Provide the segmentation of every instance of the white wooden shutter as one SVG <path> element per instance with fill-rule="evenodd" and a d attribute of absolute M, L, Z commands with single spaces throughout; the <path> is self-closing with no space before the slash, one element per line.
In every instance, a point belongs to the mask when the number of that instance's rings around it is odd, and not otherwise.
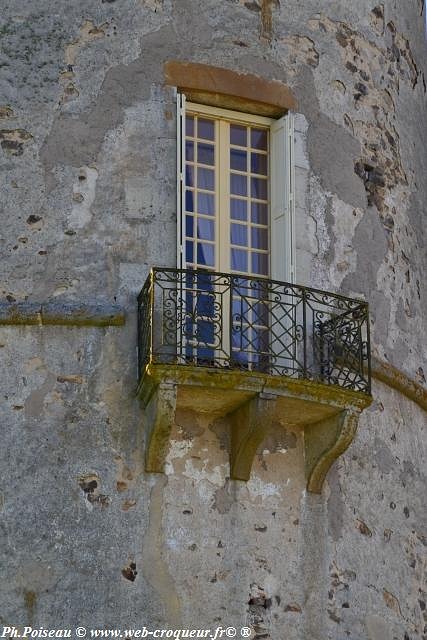
<path fill-rule="evenodd" d="M 295 226 L 294 203 L 294 136 L 293 115 L 289 113 L 273 123 L 271 127 L 271 221 L 271 275 L 272 279 L 293 283 L 295 279 Z"/>
<path fill-rule="evenodd" d="M 177 122 L 177 214 L 177 268 L 185 268 L 184 229 L 185 231 L 185 138 L 185 112 L 186 100 L 185 95 L 178 92 L 176 100 L 177 104 L 177 114 L 176 118 Z"/>

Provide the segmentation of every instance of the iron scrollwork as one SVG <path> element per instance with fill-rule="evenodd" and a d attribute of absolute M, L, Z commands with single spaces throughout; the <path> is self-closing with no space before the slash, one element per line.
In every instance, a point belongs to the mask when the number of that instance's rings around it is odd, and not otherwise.
<path fill-rule="evenodd" d="M 364 302 L 328 292 L 263 278 L 207 271 L 153 268 L 138 298 L 138 335 L 139 375 L 142 379 L 147 363 L 154 362 L 255 371 L 273 375 L 308 379 L 370 394 L 370 357 L 368 305 Z"/>

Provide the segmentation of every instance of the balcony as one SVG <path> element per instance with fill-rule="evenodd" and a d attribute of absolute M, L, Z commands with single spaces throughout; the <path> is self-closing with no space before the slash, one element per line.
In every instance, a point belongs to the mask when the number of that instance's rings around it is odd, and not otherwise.
<path fill-rule="evenodd" d="M 255 452 L 265 436 L 267 427 L 278 418 L 290 425 L 304 427 L 305 466 L 308 491 L 320 492 L 327 472 L 333 461 L 347 448 L 354 436 L 360 412 L 370 404 L 370 359 L 368 306 L 366 302 L 310 288 L 266 279 L 206 271 L 153 268 L 138 298 L 138 320 L 139 396 L 143 404 L 146 435 L 146 471 L 162 472 L 171 428 L 177 407 L 210 414 L 212 419 L 228 416 L 231 433 L 230 477 L 248 481 Z"/>

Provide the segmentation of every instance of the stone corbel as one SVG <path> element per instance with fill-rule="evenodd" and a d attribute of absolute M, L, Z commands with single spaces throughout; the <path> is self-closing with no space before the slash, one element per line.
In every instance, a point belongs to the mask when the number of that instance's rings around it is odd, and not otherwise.
<path fill-rule="evenodd" d="M 271 424 L 274 415 L 276 411 L 277 398 L 274 396 L 261 393 L 254 398 L 246 402 L 229 415 L 231 426 L 230 477 L 234 479 L 248 481 L 250 476 L 253 461 L 258 447 L 264 439 Z"/>
<path fill-rule="evenodd" d="M 144 415 L 145 437 L 145 470 L 148 472 L 163 473 L 165 460 L 170 440 L 170 435 L 175 416 L 177 392 L 177 385 L 168 383 L 160 383 L 155 389 L 145 407 Z"/>
<path fill-rule="evenodd" d="M 348 447 L 354 438 L 357 428 L 360 413 L 352 409 L 342 411 L 331 417 L 304 426 L 304 447 L 306 484 L 308 492 L 321 493 L 326 475 L 334 462 Z M 230 415 L 231 432 L 230 473 L 231 478 L 245 481 L 249 481 L 253 461 L 259 446 L 265 438 L 273 420 L 277 415 L 277 397 L 264 394 L 260 394 L 241 406 Z"/>
<path fill-rule="evenodd" d="M 304 439 L 305 471 L 308 491 L 320 494 L 322 489 L 325 478 L 332 464 L 350 445 L 356 433 L 360 413 L 352 409 L 342 411 L 336 415 L 304 427 Z"/>
<path fill-rule="evenodd" d="M 273 425 L 278 422 L 284 426 L 302 428 L 304 433 L 304 461 L 307 492 L 321 493 L 325 478 L 334 461 L 343 454 L 354 438 L 356 432 L 361 411 L 371 403 L 371 396 L 347 390 L 332 388 L 305 380 L 275 379 L 259 374 L 251 375 L 240 372 L 207 371 L 158 365 L 150 370 L 138 392 L 144 411 L 143 423 L 145 432 L 145 468 L 147 472 L 163 473 L 177 408 L 194 410 L 213 419 L 225 418 L 228 423 L 230 432 L 230 478 L 248 482 L 257 451 Z"/>

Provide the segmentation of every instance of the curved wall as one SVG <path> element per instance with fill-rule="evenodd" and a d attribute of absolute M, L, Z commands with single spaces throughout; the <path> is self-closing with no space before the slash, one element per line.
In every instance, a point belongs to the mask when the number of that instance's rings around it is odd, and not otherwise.
<path fill-rule="evenodd" d="M 322 496 L 305 494 L 301 432 L 277 424 L 259 450 L 249 484 L 229 481 L 226 427 L 187 413 L 177 415 L 165 477 L 144 474 L 141 410 L 136 399 L 136 296 L 151 266 L 175 265 L 175 109 L 173 89 L 164 83 L 164 63 L 173 60 L 208 64 L 285 83 L 296 99 L 297 279 L 300 283 L 367 298 L 371 304 L 373 353 L 421 384 L 425 384 L 425 246 L 422 216 L 426 200 L 426 101 L 424 19 L 421 1 L 398 2 L 279 0 L 104 0 L 29 4 L 20 0 L 4 5 L 0 27 L 3 61 L 0 71 L 0 164 L 3 186 L 1 295 L 4 301 L 74 304 L 120 305 L 128 313 L 125 327 L 0 326 L 2 442 L 0 490 L 1 536 L 0 621 L 7 626 L 115 628 L 208 628 L 251 625 L 255 637 L 278 640 L 411 639 L 425 637 L 426 596 L 421 576 L 425 547 L 425 414 L 416 403 L 378 381 L 373 386 L 374 403 L 362 415 L 356 440 L 330 472 Z"/>

